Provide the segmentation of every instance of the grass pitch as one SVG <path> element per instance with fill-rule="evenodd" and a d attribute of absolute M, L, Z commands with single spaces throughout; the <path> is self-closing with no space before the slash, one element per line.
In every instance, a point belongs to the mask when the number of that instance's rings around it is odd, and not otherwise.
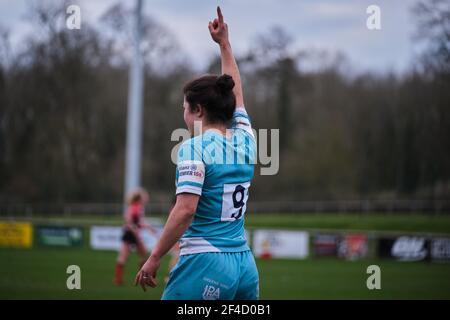
<path fill-rule="evenodd" d="M 450 264 L 442 264 L 421 262 L 407 263 L 379 260 L 346 261 L 335 259 L 327 259 L 312 258 L 304 260 L 257 260 L 260 276 L 260 291 L 261 299 L 450 299 Z M 160 285 L 155 289 L 148 288 L 147 293 L 132 284 L 137 267 L 137 255 L 131 255 L 126 268 L 125 277 L 126 285 L 117 288 L 112 282 L 116 252 L 96 251 L 86 248 L 53 249 L 49 248 L 35 248 L 31 249 L 0 249 L 0 299 L 160 299 L 164 285 L 163 280 L 167 273 L 167 257 L 163 260 L 158 276 Z M 81 267 L 81 290 L 68 290 L 66 286 L 67 277 L 66 268 L 73 263 Z M 368 290 L 366 286 L 367 275 L 366 270 L 370 264 L 378 264 L 381 269 L 381 290 Z"/>
<path fill-rule="evenodd" d="M 450 263 L 408 262 L 399 262 L 387 260 L 371 259 L 356 261 L 347 261 L 334 258 L 318 258 L 313 257 L 303 260 L 257 260 L 260 277 L 260 299 L 450 299 Z M 159 284 L 157 288 L 145 292 L 132 284 L 137 268 L 137 255 L 131 255 L 125 269 L 126 286 L 115 287 L 112 282 L 117 253 L 109 251 L 94 251 L 88 247 L 86 237 L 84 246 L 76 248 L 53 248 L 36 246 L 30 249 L 0 248 L 0 299 L 160 299 L 164 286 L 164 278 L 167 274 L 168 257 L 164 258 L 158 274 Z M 326 231 L 361 231 L 382 234 L 389 233 L 409 234 L 413 233 L 430 234 L 450 234 L 450 216 L 446 215 L 433 216 L 417 214 L 374 215 L 340 214 L 308 214 L 292 215 L 275 214 L 256 215 L 248 214 L 246 222 L 246 228 L 272 228 Z M 17 221 L 31 221 L 35 223 L 89 226 L 95 224 L 118 225 L 122 223 L 120 216 L 89 217 L 40 217 L 31 219 L 22 217 Z M 72 263 L 81 267 L 81 290 L 68 290 L 66 286 L 67 275 L 66 270 Z M 366 284 L 368 276 L 366 272 L 368 266 L 374 264 L 379 265 L 381 269 L 381 290 L 368 290 Z"/>

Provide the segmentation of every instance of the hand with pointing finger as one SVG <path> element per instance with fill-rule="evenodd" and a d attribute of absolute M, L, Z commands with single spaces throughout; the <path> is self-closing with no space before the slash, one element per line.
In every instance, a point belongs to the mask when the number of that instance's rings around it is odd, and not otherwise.
<path fill-rule="evenodd" d="M 219 16 L 212 21 L 213 22 L 209 21 L 208 28 L 210 32 L 211 36 L 214 41 L 220 45 L 227 44 L 228 42 L 228 27 L 224 20 L 220 7 L 217 7 L 217 16 Z"/>

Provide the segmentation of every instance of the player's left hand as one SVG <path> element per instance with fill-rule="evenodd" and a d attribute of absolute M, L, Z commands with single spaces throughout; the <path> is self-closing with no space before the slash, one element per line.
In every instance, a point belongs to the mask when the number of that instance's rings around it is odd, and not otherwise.
<path fill-rule="evenodd" d="M 142 267 L 137 274 L 135 278 L 135 285 L 140 285 L 145 292 L 146 290 L 146 286 L 155 287 L 156 287 L 157 283 L 156 277 L 157 271 L 160 265 L 160 259 L 156 257 L 152 256 L 150 256 L 146 262 Z"/>
<path fill-rule="evenodd" d="M 217 15 L 218 17 L 211 22 L 212 21 L 209 22 L 208 27 L 211 36 L 214 41 L 220 45 L 228 42 L 228 26 L 224 21 L 224 20 L 220 7 L 217 7 Z"/>

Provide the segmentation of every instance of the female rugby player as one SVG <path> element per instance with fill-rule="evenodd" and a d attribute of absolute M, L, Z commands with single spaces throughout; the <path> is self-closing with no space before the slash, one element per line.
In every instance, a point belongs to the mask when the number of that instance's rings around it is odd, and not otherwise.
<path fill-rule="evenodd" d="M 244 104 L 239 71 L 228 38 L 228 27 L 223 18 L 220 8 L 217 8 L 217 18 L 208 25 L 211 37 L 220 47 L 222 70 L 222 75 L 206 75 L 187 83 L 184 88 L 184 120 L 193 137 L 181 145 L 178 154 L 176 174 L 176 203 L 170 214 L 160 238 L 150 256 L 135 278 L 136 285 L 140 284 L 145 291 L 147 285 L 153 287 L 157 286 L 156 277 L 161 257 L 167 253 L 178 240 L 180 244 L 180 258 L 171 273 L 163 294 L 162 299 L 186 299 L 190 300 L 211 299 L 258 299 L 258 289 L 259 277 L 254 258 L 245 238 L 244 221 L 249 186 L 253 177 L 255 158 L 255 140 Z M 201 124 L 200 130 L 193 130 Z"/>
<path fill-rule="evenodd" d="M 123 274 L 124 266 L 131 250 L 134 246 L 139 254 L 140 260 L 139 269 L 148 257 L 147 251 L 144 245 L 140 232 L 142 228 L 146 228 L 156 235 L 158 234 L 157 230 L 150 225 L 143 222 L 144 212 L 145 206 L 148 201 L 148 195 L 146 191 L 142 189 L 137 189 L 129 194 L 127 197 L 127 206 L 128 204 L 127 212 L 125 216 L 125 224 L 123 228 L 122 244 L 118 256 L 116 264 L 114 283 L 117 285 L 123 285 Z"/>

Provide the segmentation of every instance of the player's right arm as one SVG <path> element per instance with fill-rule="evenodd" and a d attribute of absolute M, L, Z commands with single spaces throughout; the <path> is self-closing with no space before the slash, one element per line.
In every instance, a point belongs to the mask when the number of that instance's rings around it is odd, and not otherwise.
<path fill-rule="evenodd" d="M 231 76 L 235 82 L 235 86 L 233 92 L 236 98 L 236 108 L 244 108 L 244 104 L 243 93 L 239 69 L 232 51 L 228 35 L 228 27 L 224 20 L 220 7 L 217 7 L 217 12 L 218 18 L 214 19 L 214 21 L 209 23 L 208 27 L 212 38 L 215 42 L 219 44 L 221 56 L 222 74 L 227 74 Z"/>

